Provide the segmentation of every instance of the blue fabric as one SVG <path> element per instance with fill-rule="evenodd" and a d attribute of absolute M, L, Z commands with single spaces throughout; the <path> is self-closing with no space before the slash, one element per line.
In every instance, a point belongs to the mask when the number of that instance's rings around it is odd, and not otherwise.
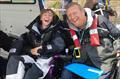
<path fill-rule="evenodd" d="M 66 66 L 65 65 L 65 69 L 66 69 L 82 77 L 86 79 L 98 79 L 103 73 L 103 71 L 99 69 L 92 67 L 82 64 L 81 64 L 74 63 Z"/>

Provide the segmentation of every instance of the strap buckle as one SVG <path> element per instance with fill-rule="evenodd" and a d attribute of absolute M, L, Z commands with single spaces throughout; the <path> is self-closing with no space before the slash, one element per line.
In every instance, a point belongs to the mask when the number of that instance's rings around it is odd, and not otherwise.
<path fill-rule="evenodd" d="M 76 57 L 74 58 L 80 58 L 81 56 L 80 49 L 81 48 L 78 47 L 74 48 L 73 55 L 74 56 Z"/>

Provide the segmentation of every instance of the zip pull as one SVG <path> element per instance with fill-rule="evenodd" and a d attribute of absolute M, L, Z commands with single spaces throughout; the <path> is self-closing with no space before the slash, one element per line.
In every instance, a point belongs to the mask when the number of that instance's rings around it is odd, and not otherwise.
<path fill-rule="evenodd" d="M 69 49 L 67 47 L 65 50 L 66 55 L 68 55 L 69 51 Z"/>

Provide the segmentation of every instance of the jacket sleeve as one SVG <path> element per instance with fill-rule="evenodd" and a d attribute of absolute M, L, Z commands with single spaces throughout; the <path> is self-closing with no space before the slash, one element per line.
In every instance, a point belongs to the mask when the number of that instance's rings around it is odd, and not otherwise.
<path fill-rule="evenodd" d="M 12 54 L 16 54 L 15 55 L 21 54 L 21 53 L 23 46 L 23 39 L 21 38 L 17 38 L 19 39 L 14 40 L 12 44 L 11 45 L 10 51 L 8 51 Z"/>
<path fill-rule="evenodd" d="M 99 16 L 99 24 L 103 26 L 102 27 L 108 30 L 109 34 L 113 36 L 115 38 L 119 38 L 120 36 L 120 30 L 118 28 L 117 29 L 115 25 L 111 23 L 108 19 L 103 16 Z"/>
<path fill-rule="evenodd" d="M 29 55 L 32 56 L 31 51 L 32 47 L 33 49 L 32 44 L 32 40 L 31 33 L 29 32 L 27 32 L 21 35 L 22 40 L 21 38 L 22 42 L 21 43 L 22 49 L 21 50 L 21 54 Z"/>
<path fill-rule="evenodd" d="M 14 40 L 15 41 L 11 44 L 11 48 L 9 52 L 17 55 L 29 54 L 31 53 L 27 53 L 31 50 L 30 49 L 29 45 L 30 46 L 28 43 L 27 36 L 28 38 L 27 33 L 25 33 L 21 35 L 18 39 Z"/>
<path fill-rule="evenodd" d="M 5 33 L 1 31 L 0 32 L 0 48 L 2 48 L 7 51 L 9 51 L 10 48 L 14 38 L 10 37 Z"/>
<path fill-rule="evenodd" d="M 54 55 L 55 53 L 59 53 L 64 50 L 65 46 L 65 45 L 64 41 L 59 32 L 58 32 L 54 33 L 54 34 L 51 41 L 49 43 L 41 45 L 43 46 L 42 50 L 40 50 L 40 55 Z"/>

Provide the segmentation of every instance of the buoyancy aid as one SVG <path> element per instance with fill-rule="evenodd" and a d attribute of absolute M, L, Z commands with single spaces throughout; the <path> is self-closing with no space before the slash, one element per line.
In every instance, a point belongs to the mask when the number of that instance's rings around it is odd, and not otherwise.
<path fill-rule="evenodd" d="M 73 52 L 73 56 L 75 56 L 75 58 L 80 58 L 80 51 L 81 45 L 75 31 L 72 29 L 70 29 L 70 33 L 72 37 L 74 44 L 75 47 Z"/>
<path fill-rule="evenodd" d="M 90 28 L 90 45 L 92 46 L 96 46 L 100 45 L 100 41 L 98 32 L 97 27 L 98 22 L 97 19 L 98 21 L 98 16 L 96 15 L 95 14 L 93 22 Z"/>
<path fill-rule="evenodd" d="M 97 20 L 98 18 L 97 17 L 99 16 L 95 15 L 94 18 L 94 19 L 91 26 L 90 27 L 90 32 L 89 30 L 90 36 L 90 45 L 92 46 L 96 46 L 100 45 L 99 34 L 98 35 L 97 24 L 98 24 Z M 77 48 L 78 49 L 80 50 L 76 52 L 78 53 L 74 52 L 77 57 L 81 57 L 76 55 L 80 55 L 80 53 L 81 45 L 77 35 L 75 31 L 76 30 L 70 29 L 69 31 L 72 37 L 74 43 L 75 49 L 74 50 L 75 52 Z"/>

